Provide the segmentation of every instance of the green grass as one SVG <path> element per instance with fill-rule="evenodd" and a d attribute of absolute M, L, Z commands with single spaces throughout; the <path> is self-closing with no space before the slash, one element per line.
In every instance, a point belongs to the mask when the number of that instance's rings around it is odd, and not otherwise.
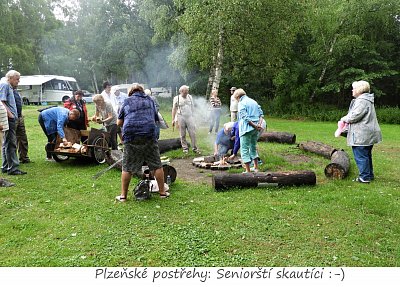
<path fill-rule="evenodd" d="M 398 138 L 400 127 L 395 125 L 381 125 L 384 141 L 375 147 L 373 152 L 376 180 L 367 186 L 351 182 L 357 173 L 351 150 L 345 145 L 345 139 L 332 137 L 337 123 L 268 119 L 268 130 L 294 132 L 298 142 L 310 140 L 320 141 L 346 150 L 352 158 L 350 176 L 344 180 L 327 180 L 322 172 L 329 161 L 313 154 L 305 154 L 292 145 L 260 143 L 259 148 L 263 161 L 262 170 L 294 170 L 311 169 L 317 173 L 317 186 L 276 188 L 234 189 L 224 192 L 215 192 L 206 183 L 189 184 L 179 178 L 172 186 L 172 196 L 167 201 L 155 197 L 145 202 L 135 202 L 129 193 L 130 200 L 124 204 L 116 204 L 113 199 L 120 191 L 120 173 L 113 169 L 95 181 L 91 177 L 106 166 L 71 159 L 63 163 L 49 163 L 44 161 L 45 155 L 44 146 L 46 139 L 37 122 L 37 107 L 24 107 L 30 147 L 29 154 L 34 163 L 20 166 L 29 175 L 16 177 L 4 176 L 17 186 L 0 190 L 0 266 L 400 266 L 399 151 Z M 198 131 L 201 150 L 211 154 L 212 148 L 207 137 L 207 128 L 202 128 Z M 170 129 L 161 131 L 161 138 L 178 138 L 178 132 Z M 308 162 L 292 162 L 286 159 L 307 155 Z M 181 151 L 171 151 L 166 154 L 172 158 L 182 157 Z M 170 123 L 170 111 L 165 109 L 164 115 Z M 133 179 L 131 189 L 138 180 Z"/>

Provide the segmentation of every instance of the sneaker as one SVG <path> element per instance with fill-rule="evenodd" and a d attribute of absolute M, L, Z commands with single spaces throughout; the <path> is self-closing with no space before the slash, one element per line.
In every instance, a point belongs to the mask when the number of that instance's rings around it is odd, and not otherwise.
<path fill-rule="evenodd" d="M 188 154 L 188 150 L 183 150 L 184 155 L 185 154 Z"/>
<path fill-rule="evenodd" d="M 119 202 L 126 202 L 127 198 L 126 200 L 126 197 L 122 197 L 121 195 L 117 196 L 116 196 L 115 200 Z"/>
<path fill-rule="evenodd" d="M 201 155 L 201 151 L 198 149 L 194 149 L 193 152 L 199 155 Z"/>
<path fill-rule="evenodd" d="M 8 175 L 23 175 L 27 174 L 27 172 L 19 170 L 20 169 L 17 169 L 11 172 L 8 172 Z"/>
<path fill-rule="evenodd" d="M 356 177 L 358 178 L 353 179 L 353 182 L 356 182 L 368 184 L 371 182 L 369 180 L 365 180 L 360 177 Z"/>
<path fill-rule="evenodd" d="M 52 158 L 46 158 L 46 161 L 50 162 L 54 162 L 56 161 Z"/>
<path fill-rule="evenodd" d="M 259 171 L 259 170 L 253 167 L 249 169 L 251 170 L 249 171 L 256 173 L 260 172 Z"/>

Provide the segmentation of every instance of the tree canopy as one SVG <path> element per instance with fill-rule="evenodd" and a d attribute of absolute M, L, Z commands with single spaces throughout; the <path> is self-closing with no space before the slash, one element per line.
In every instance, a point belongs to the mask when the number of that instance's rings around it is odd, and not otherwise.
<path fill-rule="evenodd" d="M 103 80 L 110 80 L 113 84 L 137 82 L 145 83 L 151 86 L 178 86 L 185 83 L 191 86 L 192 92 L 205 95 L 211 86 L 219 88 L 223 99 L 230 85 L 240 86 L 258 100 L 271 100 L 276 107 L 295 108 L 297 104 L 324 103 L 341 107 L 349 96 L 351 83 L 356 80 L 364 79 L 370 82 L 379 105 L 399 105 L 400 35 L 400 2 L 388 0 L 345 1 L 333 0 L 243 0 L 75 0 L 76 5 L 67 5 L 62 0 L 10 0 L 0 3 L 0 49 L 1 71 L 3 75 L 11 66 L 25 74 L 58 74 L 75 76 L 84 89 L 98 90 Z M 53 13 L 56 6 L 65 14 L 57 21 Z"/>

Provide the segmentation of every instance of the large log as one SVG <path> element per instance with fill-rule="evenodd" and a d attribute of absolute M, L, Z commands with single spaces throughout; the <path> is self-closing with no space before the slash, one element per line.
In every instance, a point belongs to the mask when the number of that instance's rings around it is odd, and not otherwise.
<path fill-rule="evenodd" d="M 332 154 L 337 150 L 331 146 L 328 145 L 320 142 L 310 141 L 306 142 L 304 142 L 299 144 L 299 148 L 302 150 L 318 154 L 319 155 L 321 155 L 326 158 L 331 159 Z"/>
<path fill-rule="evenodd" d="M 163 153 L 168 151 L 177 149 L 181 148 L 181 143 L 180 138 L 175 138 L 173 139 L 163 139 L 158 141 L 158 142 L 160 153 Z"/>
<path fill-rule="evenodd" d="M 167 139 L 159 140 L 158 142 L 160 153 L 163 153 L 172 150 L 176 149 L 181 148 L 181 143 L 179 138 L 174 138 L 176 139 Z M 122 151 L 118 150 L 113 150 L 109 153 L 107 153 L 106 158 L 107 163 L 110 165 L 114 164 L 117 161 L 121 158 L 122 158 Z M 122 161 L 121 163 L 116 165 L 115 168 L 122 170 Z"/>
<path fill-rule="evenodd" d="M 316 174 L 312 171 L 288 171 L 286 172 L 261 172 L 257 173 L 235 174 L 217 174 L 213 176 L 212 182 L 213 186 L 216 191 L 220 191 L 228 189 L 232 187 L 246 187 L 244 188 L 262 186 L 267 183 L 272 184 L 279 186 L 285 186 L 316 185 Z"/>
<path fill-rule="evenodd" d="M 294 144 L 296 141 L 296 136 L 297 135 L 286 132 L 263 132 L 260 136 L 258 140 L 260 142 L 274 142 L 288 144 Z"/>
<path fill-rule="evenodd" d="M 106 160 L 109 165 L 111 165 L 115 163 L 121 159 L 124 153 L 120 150 L 112 150 L 106 153 Z M 171 182 L 174 182 L 177 176 L 177 172 L 176 172 L 175 168 L 169 165 L 163 165 L 164 175 L 164 180 L 166 181 L 168 174 L 171 178 Z M 171 148 L 176 147 L 176 144 L 174 144 L 175 140 L 175 138 L 173 141 L 169 140 L 160 140 L 159 143 L 162 142 L 163 150 L 166 151 L 167 149 L 167 144 L 171 144 Z M 115 165 L 114 168 L 120 170 L 121 172 L 122 168 L 122 161 L 121 161 Z M 134 175 L 138 176 L 137 177 L 141 178 L 143 174 L 144 173 L 140 172 Z M 179 142 L 179 148 L 180 146 L 180 141 L 178 138 Z"/>
<path fill-rule="evenodd" d="M 350 159 L 348 155 L 345 151 L 341 150 L 337 150 L 332 154 L 331 161 L 325 168 L 324 172 L 325 172 L 326 177 L 336 179 L 344 179 L 348 174 L 350 166 Z"/>

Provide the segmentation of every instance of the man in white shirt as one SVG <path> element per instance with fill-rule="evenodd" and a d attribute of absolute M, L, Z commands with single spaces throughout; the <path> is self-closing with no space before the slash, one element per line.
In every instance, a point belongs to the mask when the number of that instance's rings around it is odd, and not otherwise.
<path fill-rule="evenodd" d="M 179 88 L 180 95 L 174 97 L 173 101 L 172 114 L 172 125 L 175 126 L 178 122 L 179 129 L 182 148 L 184 153 L 188 153 L 188 145 L 186 139 L 186 129 L 188 132 L 191 140 L 193 151 L 198 154 L 201 153 L 197 146 L 196 139 L 196 132 L 195 123 L 193 115 L 194 109 L 194 103 L 191 95 L 189 95 L 189 86 L 184 85 Z"/>
<path fill-rule="evenodd" d="M 111 102 L 112 95 L 111 94 L 111 84 L 107 81 L 106 80 L 103 84 L 103 92 L 102 90 L 101 94 L 103 97 L 105 102 Z"/>

